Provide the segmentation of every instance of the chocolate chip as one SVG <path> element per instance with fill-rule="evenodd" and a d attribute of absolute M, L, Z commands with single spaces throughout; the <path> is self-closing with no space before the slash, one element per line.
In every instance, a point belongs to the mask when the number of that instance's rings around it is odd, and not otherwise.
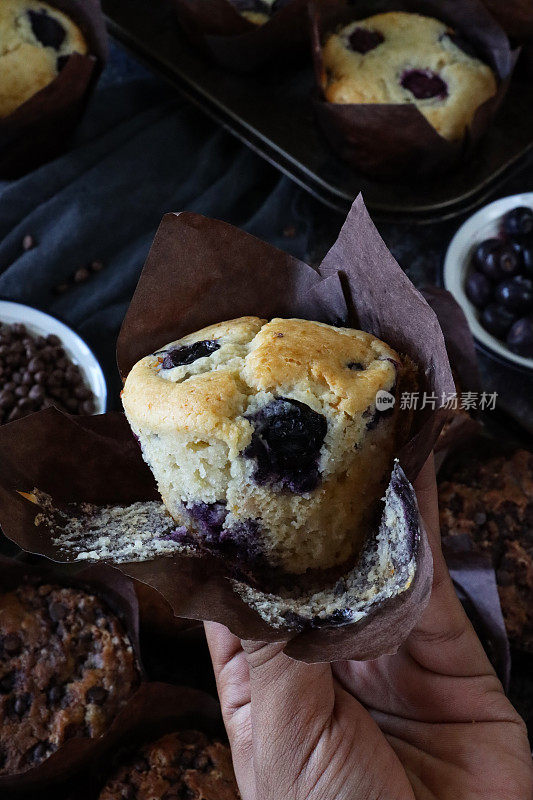
<path fill-rule="evenodd" d="M 61 47 L 66 35 L 65 29 L 54 17 L 50 16 L 46 10 L 39 11 L 29 10 L 27 13 L 30 20 L 32 31 L 36 39 L 45 47 L 51 47 L 57 50 Z"/>
<path fill-rule="evenodd" d="M 58 622 L 66 617 L 67 613 L 67 609 L 65 605 L 57 601 L 51 601 L 49 608 L 49 613 L 51 618 L 54 622 Z"/>
<path fill-rule="evenodd" d="M 6 653 L 11 656 L 18 655 L 21 651 L 22 647 L 22 643 L 20 637 L 16 634 L 13 633 L 6 636 L 3 641 L 3 648 Z"/>
<path fill-rule="evenodd" d="M 104 269 L 104 265 L 102 261 L 98 260 L 94 260 L 96 261 L 91 262 L 90 267 L 91 270 L 96 273 L 101 271 Z"/>
<path fill-rule="evenodd" d="M 47 694 L 47 698 L 49 705 L 53 706 L 59 704 L 63 697 L 64 693 L 64 687 L 56 685 L 53 685 L 48 689 Z"/>
<path fill-rule="evenodd" d="M 32 696 L 28 692 L 11 698 L 9 706 L 10 716 L 15 716 L 22 718 L 30 709 L 32 702 Z"/>
<path fill-rule="evenodd" d="M 70 739 L 77 737 L 82 737 L 87 735 L 87 731 L 86 726 L 80 723 L 72 722 L 67 725 L 64 730 L 64 736 L 65 740 Z"/>
<path fill-rule="evenodd" d="M 6 694 L 12 691 L 15 685 L 16 681 L 16 674 L 14 670 L 0 678 L 0 694 Z"/>
<path fill-rule="evenodd" d="M 81 267 L 73 274 L 73 279 L 75 283 L 81 283 L 86 281 L 90 276 L 89 270 L 85 267 Z"/>
<path fill-rule="evenodd" d="M 36 763 L 42 761 L 46 756 L 48 752 L 49 746 L 49 742 L 44 741 L 39 742 L 27 752 L 27 760 L 31 763 Z"/>
<path fill-rule="evenodd" d="M 28 251 L 33 248 L 34 248 L 36 243 L 34 238 L 31 234 L 27 234 L 23 237 L 22 242 L 22 247 L 24 251 Z"/>
<path fill-rule="evenodd" d="M 96 685 L 89 688 L 86 693 L 85 698 L 87 703 L 93 703 L 97 705 L 102 705 L 105 701 L 107 697 L 108 693 L 106 689 L 101 686 Z"/>

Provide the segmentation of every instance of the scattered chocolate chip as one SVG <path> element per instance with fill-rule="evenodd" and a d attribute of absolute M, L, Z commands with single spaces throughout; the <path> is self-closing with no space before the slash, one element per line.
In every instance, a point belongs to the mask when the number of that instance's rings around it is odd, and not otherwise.
<path fill-rule="evenodd" d="M 73 279 L 75 283 L 82 283 L 86 281 L 90 276 L 89 270 L 85 267 L 80 267 L 82 268 L 77 269 L 73 275 Z"/>
<path fill-rule="evenodd" d="M 64 687 L 56 685 L 53 685 L 48 689 L 47 694 L 47 700 L 49 705 L 54 706 L 59 704 L 62 699 L 64 695 Z"/>
<path fill-rule="evenodd" d="M 33 236 L 29 234 L 27 234 L 23 237 L 22 242 L 22 247 L 24 251 L 29 251 L 29 250 L 34 248 L 36 244 L 35 240 Z"/>
<path fill-rule="evenodd" d="M 104 269 L 104 265 L 102 261 L 98 260 L 94 260 L 96 261 L 91 262 L 90 267 L 91 271 L 96 273 L 101 271 Z"/>
<path fill-rule="evenodd" d="M 15 670 L 6 674 L 0 678 L 0 694 L 6 694 L 12 691 L 15 685 L 16 681 L 16 675 Z"/>
<path fill-rule="evenodd" d="M 29 763 L 36 763 L 42 761 L 46 756 L 48 752 L 49 744 L 46 740 L 41 742 L 39 742 L 27 752 L 27 759 Z"/>

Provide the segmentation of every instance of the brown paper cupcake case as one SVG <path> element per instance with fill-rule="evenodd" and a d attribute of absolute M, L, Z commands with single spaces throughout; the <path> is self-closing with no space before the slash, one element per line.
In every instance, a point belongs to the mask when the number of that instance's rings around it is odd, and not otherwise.
<path fill-rule="evenodd" d="M 505 2 L 502 0 L 483 0 L 484 4 L 506 32 L 511 37 L 518 42 L 526 42 L 533 39 L 533 5 L 530 0 L 509 0 Z"/>
<path fill-rule="evenodd" d="M 84 111 L 90 94 L 107 59 L 107 37 L 99 0 L 46 0 L 50 5 L 56 7 L 74 20 L 86 38 L 89 55 L 73 54 L 56 78 L 47 86 L 30 98 L 10 115 L 0 119 L 0 178 L 11 178 L 16 177 L 32 169 L 61 152 Z"/>
<path fill-rule="evenodd" d="M 277 10 L 267 22 L 258 26 L 243 17 L 229 0 L 169 0 L 176 13 L 179 23 L 186 32 L 194 45 L 199 47 L 215 61 L 228 69 L 239 72 L 251 72 L 265 65 L 278 67 L 299 56 L 310 46 L 307 19 L 307 0 L 289 0 Z M 335 6 L 335 0 L 321 0 L 326 8 Z"/>
<path fill-rule="evenodd" d="M 334 22 L 330 14 L 324 16 L 318 3 L 310 2 L 311 29 L 317 88 L 315 105 L 318 122 L 334 150 L 345 160 L 362 171 L 375 177 L 408 176 L 412 179 L 449 167 L 469 155 L 490 124 L 506 93 L 517 55 L 511 52 L 510 44 L 504 32 L 479 0 L 464 0 L 452 3 L 436 0 L 350 0 L 338 4 L 340 8 Z M 469 129 L 461 141 L 450 141 L 440 136 L 413 104 L 336 104 L 325 101 L 321 87 L 324 70 L 321 44 L 326 33 L 343 24 L 385 11 L 402 11 L 415 12 L 438 18 L 455 29 L 460 36 L 473 45 L 479 54 L 494 70 L 499 84 L 497 94 L 478 107 Z"/>
<path fill-rule="evenodd" d="M 100 758 L 89 775 L 85 775 L 82 780 L 76 781 L 67 800 L 97 800 L 99 793 L 115 766 L 121 764 L 121 757 L 142 744 L 154 741 L 167 733 L 183 730 L 198 730 L 209 736 L 227 742 L 218 701 L 204 692 L 163 683 L 152 683 L 143 685 L 136 703 L 122 731 L 117 731 L 114 736 L 112 750 L 107 751 L 111 757 Z"/>
<path fill-rule="evenodd" d="M 20 583 L 27 576 L 42 578 L 43 582 L 48 582 L 87 589 L 102 598 L 123 623 L 133 647 L 142 680 L 143 672 L 140 652 L 138 607 L 132 581 L 115 568 L 103 565 L 84 566 L 75 573 L 67 575 L 50 564 L 31 565 L 15 559 L 0 557 L 0 587 L 2 591 L 8 591 Z M 113 735 L 124 727 L 139 705 L 138 696 L 143 684 L 114 719 L 107 734 L 97 739 L 75 738 L 68 740 L 55 752 L 39 765 L 21 773 L 0 776 L 0 796 L 4 797 L 9 793 L 29 792 L 63 781 L 97 755 L 108 748 Z"/>
<path fill-rule="evenodd" d="M 358 197 L 334 245 L 317 272 L 304 263 L 227 224 L 190 213 L 166 214 L 158 231 L 127 314 L 118 342 L 118 362 L 123 377 L 139 358 L 173 340 L 215 322 L 245 315 L 298 317 L 355 326 L 370 331 L 413 360 L 419 367 L 420 390 L 437 395 L 454 393 L 454 386 L 441 331 L 436 317 L 391 256 L 372 223 L 362 201 Z M 396 569 L 383 594 L 356 609 L 353 603 L 338 616 L 314 619 L 287 616 L 274 628 L 259 615 L 253 601 L 246 603 L 234 589 L 247 593 L 228 566 L 214 557 L 182 555 L 117 565 L 120 570 L 160 592 L 178 617 L 224 622 L 239 638 L 287 642 L 285 652 L 303 661 L 331 661 L 349 658 L 368 659 L 397 650 L 419 618 L 430 594 L 432 568 L 430 551 L 410 484 L 430 453 L 448 413 L 443 409 L 415 411 L 407 441 L 399 452 L 399 463 L 391 474 L 390 494 L 401 504 L 408 531 L 391 557 Z M 120 505 L 157 498 L 154 482 L 122 415 L 112 414 L 86 419 L 68 417 L 51 408 L 0 429 L 0 522 L 6 535 L 24 549 L 61 562 L 74 558 L 55 545 L 45 526 L 34 526 L 36 507 L 16 492 L 38 488 L 50 494 L 56 503 L 81 502 Z M 361 578 L 381 534 L 372 532 L 358 574 Z M 411 583 L 406 578 L 406 568 L 415 570 Z"/>

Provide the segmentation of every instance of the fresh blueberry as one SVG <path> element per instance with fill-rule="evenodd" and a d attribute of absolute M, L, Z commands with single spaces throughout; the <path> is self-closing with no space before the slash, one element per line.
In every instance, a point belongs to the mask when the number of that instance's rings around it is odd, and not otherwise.
<path fill-rule="evenodd" d="M 472 257 L 472 262 L 474 266 L 492 280 L 500 280 L 502 277 L 499 267 L 499 263 L 495 255 L 499 250 L 501 246 L 501 240 L 495 238 L 491 238 L 480 243 L 476 248 Z"/>
<path fill-rule="evenodd" d="M 509 332 L 506 340 L 509 348 L 514 352 L 526 358 L 533 358 L 533 318 L 529 317 L 518 320 L 514 323 Z"/>
<path fill-rule="evenodd" d="M 192 518 L 197 524 L 204 539 L 209 543 L 217 543 L 222 532 L 224 522 L 228 513 L 225 503 L 221 502 L 207 503 L 199 502 L 187 504 L 186 508 Z"/>
<path fill-rule="evenodd" d="M 358 27 L 349 35 L 349 45 L 352 50 L 361 54 L 365 54 L 374 49 L 384 41 L 384 37 L 380 32 Z"/>
<path fill-rule="evenodd" d="M 33 33 L 36 39 L 45 47 L 50 47 L 56 50 L 60 48 L 64 41 L 66 34 L 64 27 L 53 17 L 49 15 L 45 9 L 37 11 L 31 10 L 27 11 Z"/>
<path fill-rule="evenodd" d="M 495 293 L 495 299 L 502 305 L 510 310 L 518 312 L 527 311 L 533 308 L 533 281 L 520 275 L 500 283 L 496 288 Z"/>
<path fill-rule="evenodd" d="M 359 362 L 349 362 L 347 365 L 348 369 L 352 370 L 353 371 L 363 371 L 365 368 L 363 363 Z"/>
<path fill-rule="evenodd" d="M 533 233 L 533 209 L 523 206 L 519 206 L 504 215 L 502 223 L 503 230 L 505 234 L 511 237 L 518 237 L 527 236 Z"/>
<path fill-rule="evenodd" d="M 490 282 L 484 274 L 474 271 L 467 278 L 465 286 L 466 293 L 471 302 L 478 308 L 482 308 L 487 305 L 491 297 L 492 289 Z"/>
<path fill-rule="evenodd" d="M 518 240 L 513 240 L 509 243 L 517 256 L 519 263 L 519 270 L 529 275 L 533 275 L 533 237 L 525 237 L 524 239 Z"/>
<path fill-rule="evenodd" d="M 440 76 L 430 70 L 408 70 L 402 75 L 401 80 L 402 87 L 408 90 L 418 99 L 428 99 L 436 97 L 443 99 L 448 96 L 448 89 L 447 85 Z"/>
<path fill-rule="evenodd" d="M 304 403 L 289 398 L 278 398 L 257 412 L 246 417 L 255 426 L 251 442 L 242 454 L 247 458 L 253 459 L 256 464 L 254 478 L 258 484 L 271 484 L 295 493 L 311 492 L 319 483 L 318 460 L 327 430 L 327 421 L 323 415 L 314 411 Z"/>
<path fill-rule="evenodd" d="M 481 315 L 481 323 L 486 330 L 491 334 L 501 339 L 505 338 L 509 330 L 515 321 L 516 317 L 509 309 L 497 304 L 489 304 L 483 311 Z"/>
<path fill-rule="evenodd" d="M 209 356 L 221 347 L 217 340 L 206 340 L 183 346 L 166 352 L 162 362 L 162 369 L 168 370 L 183 365 L 187 365 L 192 363 L 200 358 Z"/>

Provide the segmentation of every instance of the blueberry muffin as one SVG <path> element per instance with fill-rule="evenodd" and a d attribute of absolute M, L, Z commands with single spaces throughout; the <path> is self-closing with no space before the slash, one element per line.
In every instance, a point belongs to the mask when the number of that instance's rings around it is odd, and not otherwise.
<path fill-rule="evenodd" d="M 139 674 L 132 646 L 120 622 L 99 598 L 82 590 L 26 581 L 14 589 L 0 595 L 0 775 L 19 773 L 38 765 L 69 739 L 80 736 L 94 738 L 104 733 L 137 686 Z"/>
<path fill-rule="evenodd" d="M 460 139 L 471 122 L 477 108 L 497 92 L 497 83 L 493 71 L 471 53 L 469 46 L 462 42 L 447 25 L 435 19 L 405 12 L 390 12 L 353 22 L 327 38 L 323 50 L 324 77 L 323 84 L 326 99 L 331 103 L 350 104 L 414 104 L 440 135 L 449 140 Z"/>
<path fill-rule="evenodd" d="M 35 94 L 53 81 L 70 55 L 75 52 L 83 55 L 87 53 L 87 45 L 82 34 L 76 25 L 64 14 L 55 8 L 38 0 L 0 0 L 0 118 L 8 116 Z"/>
<path fill-rule="evenodd" d="M 120 767 L 99 794 L 98 800 L 122 800 L 127 797 L 139 800 L 209 800 L 239 800 L 239 794 L 234 776 L 230 750 L 226 745 L 216 741 L 211 741 L 202 733 L 195 731 L 184 731 L 166 735 L 155 742 L 144 746 Z"/>
<path fill-rule="evenodd" d="M 164 503 L 180 527 L 184 543 L 193 540 L 235 562 L 255 568 L 255 573 L 269 566 L 283 572 L 302 573 L 309 569 L 324 569 L 346 562 L 362 544 L 362 529 L 390 474 L 399 414 L 394 396 L 404 367 L 401 357 L 384 343 L 366 332 L 295 319 L 274 319 L 269 322 L 252 316 L 210 326 L 171 344 L 138 362 L 127 377 L 122 397 L 125 413 L 156 479 Z"/>
<path fill-rule="evenodd" d="M 286 4 L 287 0 L 229 0 L 232 4 L 242 16 L 254 24 L 260 26 L 267 22 L 274 13 L 282 6 Z"/>
<path fill-rule="evenodd" d="M 500 455 L 477 459 L 466 456 L 459 459 L 447 471 L 439 486 L 439 502 L 442 538 L 465 536 L 473 548 L 490 556 L 495 568 L 501 604 L 508 634 L 512 641 L 525 649 L 533 651 L 533 453 L 520 449 L 510 456 Z"/>

